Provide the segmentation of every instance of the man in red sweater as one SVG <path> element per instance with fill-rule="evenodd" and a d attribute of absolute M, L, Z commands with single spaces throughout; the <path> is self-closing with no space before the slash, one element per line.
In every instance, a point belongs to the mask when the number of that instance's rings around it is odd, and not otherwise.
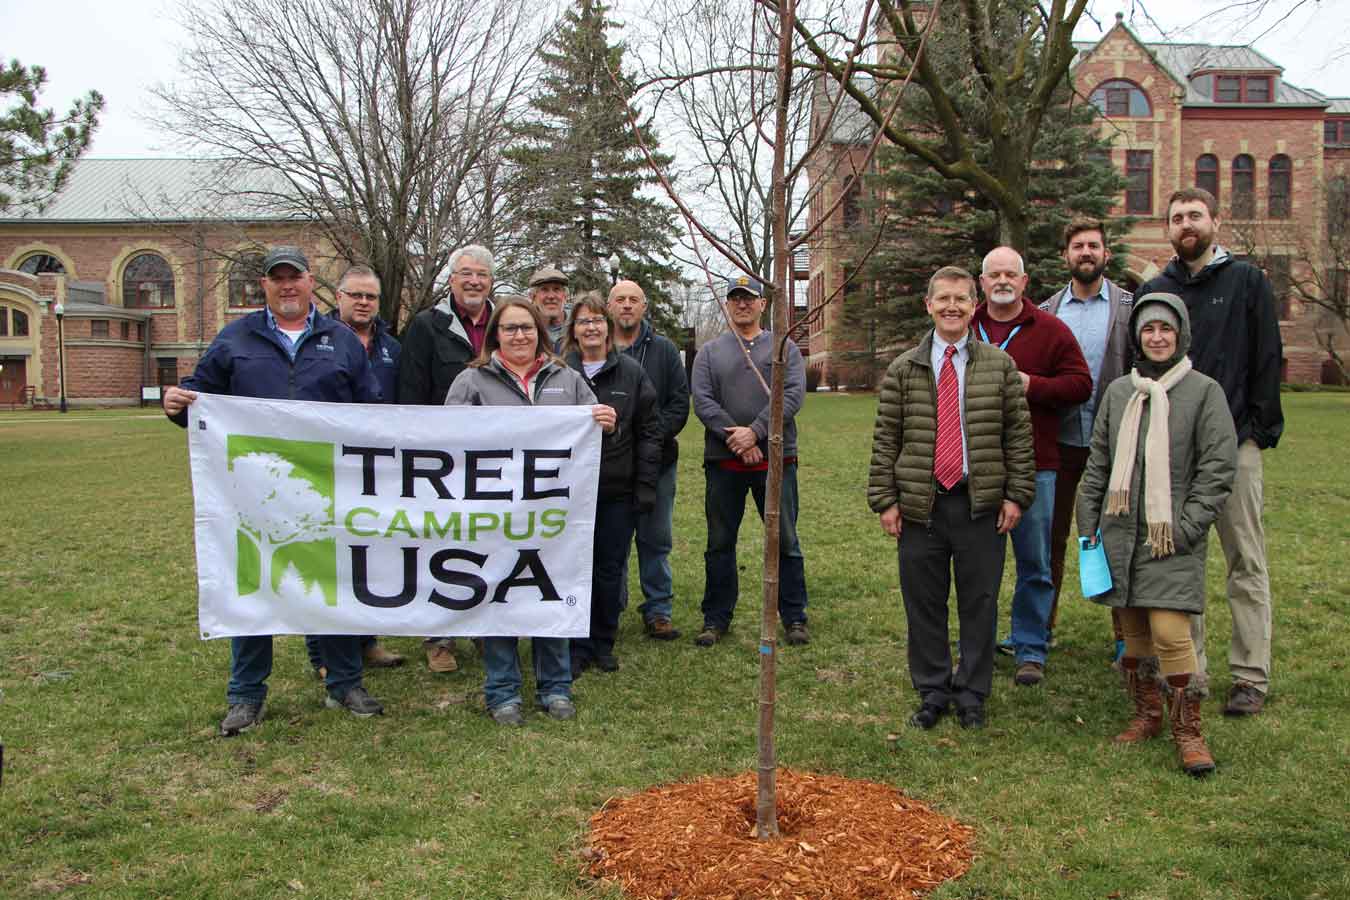
<path fill-rule="evenodd" d="M 1062 411 L 1085 401 L 1092 392 L 1091 374 L 1078 343 L 1065 323 L 1023 298 L 1028 281 L 1021 255 L 1009 247 L 998 247 L 985 257 L 980 281 L 986 301 L 976 309 L 971 329 L 979 339 L 995 344 L 1011 356 L 1019 369 L 1032 419 L 1037 474 L 1035 499 L 1011 533 L 1017 574 L 1011 614 L 1011 639 L 1017 663 L 1015 682 L 1026 687 L 1039 684 L 1043 678 L 1049 640 L 1049 623 L 1055 592 L 1051 575 L 1051 530 L 1058 459 L 1058 433 Z"/>

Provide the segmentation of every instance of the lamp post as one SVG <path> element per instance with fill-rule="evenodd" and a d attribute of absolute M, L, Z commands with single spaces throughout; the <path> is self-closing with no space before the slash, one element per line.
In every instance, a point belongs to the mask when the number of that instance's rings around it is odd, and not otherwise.
<path fill-rule="evenodd" d="M 64 340 L 63 323 L 65 308 L 59 301 L 53 309 L 58 325 L 58 370 L 60 399 L 59 404 L 59 412 L 64 413 L 68 412 L 68 407 L 65 384 L 64 361 Z"/>
<path fill-rule="evenodd" d="M 611 287 L 617 284 L 619 272 L 620 260 L 616 252 L 607 259 L 611 281 Z"/>

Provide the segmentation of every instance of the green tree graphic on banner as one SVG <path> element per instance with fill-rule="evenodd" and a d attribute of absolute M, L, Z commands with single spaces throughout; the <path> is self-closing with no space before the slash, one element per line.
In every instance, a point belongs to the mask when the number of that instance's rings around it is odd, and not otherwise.
<path fill-rule="evenodd" d="M 231 488 L 239 513 L 236 574 L 239 595 L 243 597 L 267 587 L 277 597 L 304 600 L 319 596 L 327 606 L 336 606 L 336 543 L 331 531 L 335 525 L 333 444 L 244 435 L 230 435 L 227 440 L 227 457 L 231 478 Z"/>

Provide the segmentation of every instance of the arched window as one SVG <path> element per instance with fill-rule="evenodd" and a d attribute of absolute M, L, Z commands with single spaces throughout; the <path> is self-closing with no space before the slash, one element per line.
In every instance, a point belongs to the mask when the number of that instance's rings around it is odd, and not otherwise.
<path fill-rule="evenodd" d="M 65 267 L 58 258 L 52 255 L 43 253 L 33 253 L 26 257 L 19 263 L 18 270 L 30 275 L 50 274 L 65 274 Z"/>
<path fill-rule="evenodd" d="M 1132 82 L 1121 79 L 1105 81 L 1095 89 L 1090 96 L 1090 101 L 1106 116 L 1112 118 L 1147 117 L 1151 116 L 1151 107 L 1147 96 L 1144 91 Z"/>
<path fill-rule="evenodd" d="M 173 272 L 166 260 L 158 254 L 147 252 L 132 257 L 125 266 L 122 280 L 123 304 L 127 307 L 150 308 L 172 308 L 175 304 L 175 293 Z"/>
<path fill-rule="evenodd" d="M 260 282 L 262 274 L 262 265 L 263 255 L 259 253 L 247 253 L 242 255 L 231 265 L 228 284 L 229 306 L 233 308 L 248 307 L 259 307 L 265 305 L 265 299 Z"/>
<path fill-rule="evenodd" d="M 1217 201 L 1219 197 L 1219 165 L 1217 157 L 1212 154 L 1205 154 L 1198 157 L 1196 161 L 1195 186 L 1208 191 Z"/>
<path fill-rule="evenodd" d="M 1254 217 L 1254 161 L 1252 155 L 1242 154 L 1235 157 L 1232 164 L 1232 202 L 1231 206 L 1232 216 L 1239 219 L 1249 219 Z"/>
<path fill-rule="evenodd" d="M 1292 163 L 1288 155 L 1280 154 L 1271 158 L 1269 164 L 1268 191 L 1268 214 L 1271 219 L 1286 219 L 1291 215 Z"/>
<path fill-rule="evenodd" d="M 29 319 L 27 313 L 19 309 L 0 305 L 0 337 L 29 337 Z"/>

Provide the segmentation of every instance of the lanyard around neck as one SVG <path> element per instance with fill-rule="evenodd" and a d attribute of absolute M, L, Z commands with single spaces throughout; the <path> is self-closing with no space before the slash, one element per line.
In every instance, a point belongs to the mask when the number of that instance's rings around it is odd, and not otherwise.
<path fill-rule="evenodd" d="M 1014 327 L 1001 343 L 997 344 L 1000 350 L 1005 350 L 1013 338 L 1020 330 L 1023 325 L 1019 325 Z M 976 328 L 982 341 L 989 343 L 993 343 L 982 324 L 977 323 Z"/>

